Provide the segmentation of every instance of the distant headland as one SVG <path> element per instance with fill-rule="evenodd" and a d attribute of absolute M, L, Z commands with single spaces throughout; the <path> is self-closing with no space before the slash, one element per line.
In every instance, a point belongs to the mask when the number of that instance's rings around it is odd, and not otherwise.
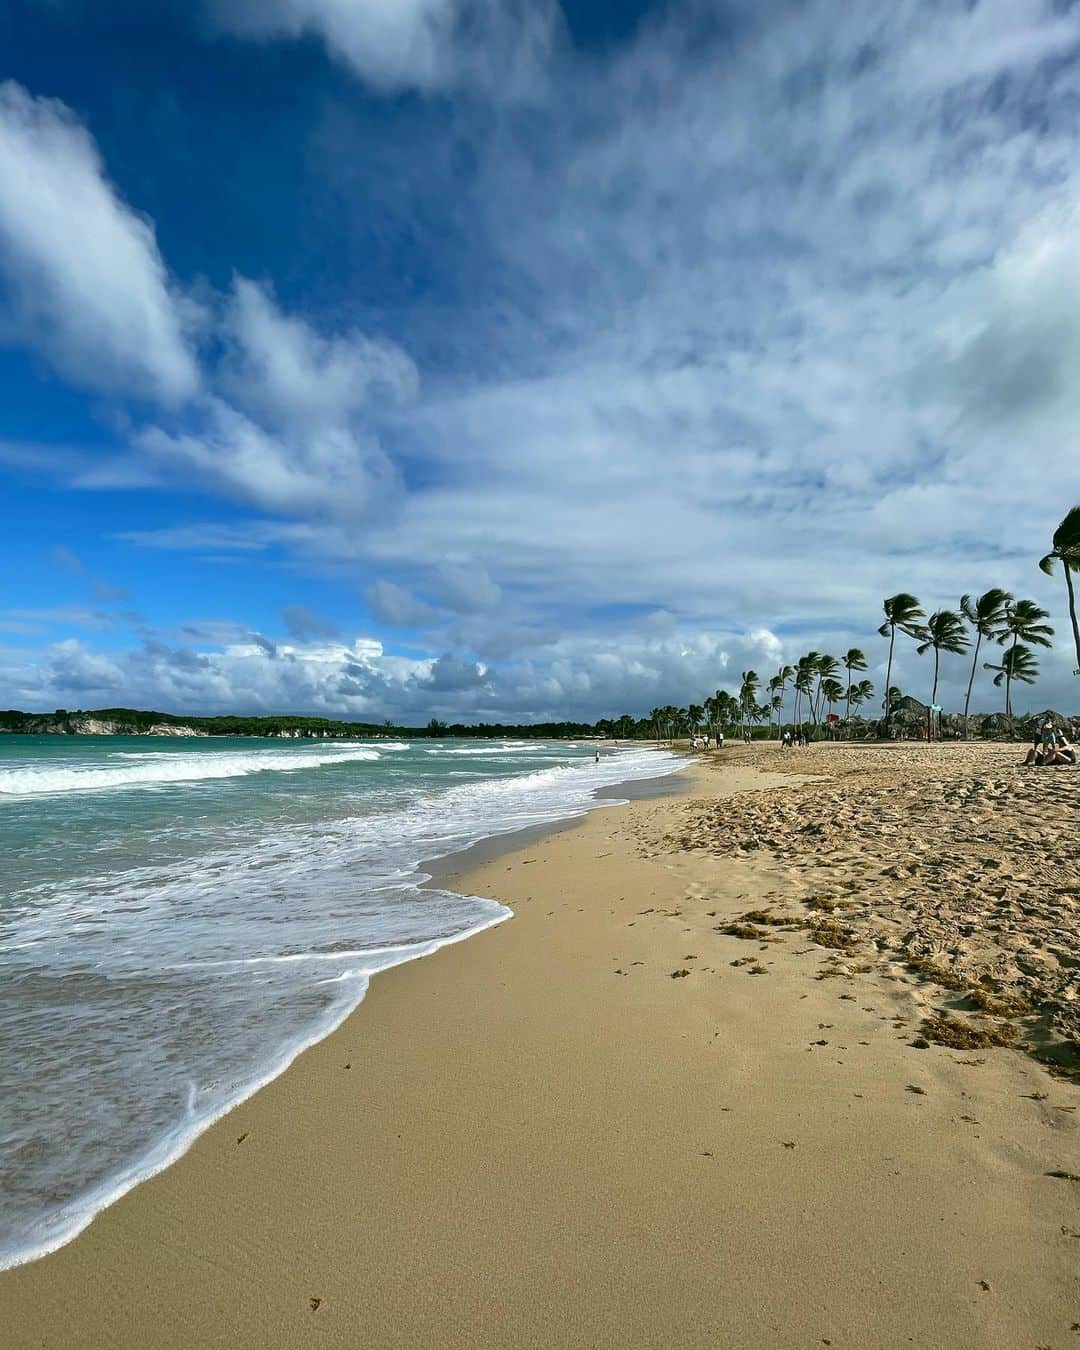
<path fill-rule="evenodd" d="M 49 714 L 12 710 L 0 711 L 0 734 L 49 735 L 106 735 L 188 737 L 236 736 L 287 739 L 322 739 L 440 737 L 503 737 L 548 739 L 612 734 L 613 723 L 591 724 L 572 722 L 552 722 L 533 724 L 449 724 L 433 718 L 422 727 L 397 725 L 390 722 L 357 722 L 306 716 L 184 716 L 123 707 L 92 710 L 58 709 Z"/>

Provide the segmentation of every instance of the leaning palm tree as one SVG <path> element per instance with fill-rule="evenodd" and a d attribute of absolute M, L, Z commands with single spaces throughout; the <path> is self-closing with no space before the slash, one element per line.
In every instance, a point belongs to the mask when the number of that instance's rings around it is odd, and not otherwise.
<path fill-rule="evenodd" d="M 847 651 L 842 659 L 841 663 L 847 672 L 848 678 L 847 682 L 845 720 L 850 722 L 851 708 L 851 700 L 853 685 L 852 678 L 854 672 L 864 671 L 869 667 L 864 654 L 860 649 L 852 648 Z"/>
<path fill-rule="evenodd" d="M 849 688 L 849 707 L 853 706 L 856 710 L 873 696 L 874 690 L 874 683 L 865 678 Z"/>
<path fill-rule="evenodd" d="M 1071 508 L 1054 533 L 1052 550 L 1038 562 L 1040 567 L 1047 575 L 1052 575 L 1055 563 L 1059 560 L 1063 562 L 1068 598 L 1069 612 L 1074 639 L 1077 667 L 1074 671 L 1074 675 L 1080 675 L 1080 626 L 1077 619 L 1076 602 L 1072 578 L 1072 571 L 1080 571 L 1080 504 Z"/>
<path fill-rule="evenodd" d="M 827 654 L 818 654 L 815 664 L 815 673 L 817 677 L 817 686 L 813 703 L 813 719 L 815 727 L 820 720 L 822 701 L 823 683 L 828 680 L 835 680 L 839 670 L 839 664 L 836 658 Z"/>
<path fill-rule="evenodd" d="M 759 684 L 759 676 L 754 670 L 742 672 L 739 696 L 739 703 L 742 710 L 742 725 L 745 732 L 747 718 L 750 711 L 756 707 L 756 701 Z"/>
<path fill-rule="evenodd" d="M 782 734 L 783 714 L 783 706 L 786 694 L 786 688 L 788 681 L 792 680 L 795 672 L 790 665 L 782 665 L 779 669 L 775 678 L 778 682 L 779 705 L 778 714 L 778 732 Z"/>
<path fill-rule="evenodd" d="M 844 685 L 836 678 L 827 678 L 820 682 L 820 693 L 829 710 L 830 717 L 833 707 L 844 698 L 845 692 Z"/>
<path fill-rule="evenodd" d="M 772 676 L 767 683 L 768 694 L 769 693 L 768 714 L 770 737 L 772 729 L 773 719 L 780 703 L 779 695 L 780 681 L 779 676 Z"/>
<path fill-rule="evenodd" d="M 960 614 L 950 610 L 934 611 L 927 621 L 924 633 L 924 640 L 916 647 L 919 655 L 932 648 L 934 652 L 934 674 L 931 698 L 931 709 L 936 705 L 939 676 L 940 655 L 942 651 L 959 654 L 965 651 L 969 644 Z"/>
<path fill-rule="evenodd" d="M 917 598 L 907 593 L 898 593 L 882 601 L 885 620 L 878 630 L 880 635 L 890 639 L 886 679 L 885 720 L 886 734 L 890 728 L 892 708 L 889 697 L 895 638 L 897 630 L 917 640 L 923 637 L 921 621 L 926 617 Z"/>
<path fill-rule="evenodd" d="M 812 690 L 816 667 L 816 663 L 819 657 L 819 653 L 813 651 L 798 659 L 794 674 L 794 687 L 796 695 L 795 702 L 794 719 L 795 725 L 800 725 L 800 719 L 801 701 L 803 697 L 809 698 Z"/>
<path fill-rule="evenodd" d="M 984 669 L 996 671 L 993 684 L 999 688 L 1004 682 L 1006 691 L 1005 714 L 1011 725 L 1013 716 L 1011 700 L 1011 687 L 1014 682 L 1033 684 L 1038 676 L 1038 667 L 1032 652 L 1028 647 L 1014 642 L 1003 655 L 1000 664 L 984 663 Z"/>
<path fill-rule="evenodd" d="M 1043 622 L 1050 614 L 1030 599 L 1011 600 L 1006 606 L 1003 625 L 997 636 L 998 642 L 1003 645 L 1012 639 L 1010 651 L 1016 651 L 1022 642 L 1049 648 L 1054 630 Z M 1000 684 L 1000 680 L 995 680 L 995 684 Z"/>
<path fill-rule="evenodd" d="M 969 709 L 977 667 L 980 646 L 983 638 L 996 639 L 999 631 L 1005 622 L 1006 606 L 1013 601 L 1013 596 L 999 588 L 992 588 L 976 599 L 967 594 L 961 597 L 960 610 L 971 626 L 976 636 L 971 672 L 967 688 L 964 709 L 965 738 L 969 730 Z"/>

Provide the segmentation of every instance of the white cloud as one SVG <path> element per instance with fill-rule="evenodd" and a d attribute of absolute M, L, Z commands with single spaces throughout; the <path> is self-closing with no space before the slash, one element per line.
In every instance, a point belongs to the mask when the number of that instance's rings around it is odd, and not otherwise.
<path fill-rule="evenodd" d="M 375 439 L 344 425 L 304 425 L 289 433 L 268 431 L 219 398 L 207 399 L 201 423 L 195 430 L 170 432 L 156 426 L 146 427 L 136 438 L 137 447 L 159 468 L 168 482 L 194 478 L 204 489 L 281 514 L 361 518 L 375 503 L 395 491 L 398 482 L 395 468 Z"/>
<path fill-rule="evenodd" d="M 68 109 L 57 101 L 36 98 L 11 81 L 0 85 L 0 288 L 0 340 L 35 345 L 72 383 L 113 393 L 131 393 L 175 403 L 193 395 L 200 383 L 195 361 L 184 331 L 185 304 L 172 289 L 151 225 L 125 204 L 107 179 L 96 144 Z"/>
<path fill-rule="evenodd" d="M 511 96 L 532 94 L 540 83 L 558 31 L 559 7 L 550 0 L 211 0 L 211 9 L 222 27 L 240 36 L 263 39 L 314 36 L 324 41 L 330 53 L 378 90 L 414 89 L 427 94 L 463 85 L 476 85 Z"/>
<path fill-rule="evenodd" d="M 221 386 L 234 404 L 265 423 L 294 432 L 308 425 L 341 426 L 362 409 L 392 405 L 414 397 L 419 383 L 415 365 L 402 349 L 388 342 L 374 340 L 355 330 L 336 337 L 324 337 L 303 320 L 282 312 L 268 289 L 238 277 L 224 317 L 223 334 L 229 346 L 220 375 Z"/>

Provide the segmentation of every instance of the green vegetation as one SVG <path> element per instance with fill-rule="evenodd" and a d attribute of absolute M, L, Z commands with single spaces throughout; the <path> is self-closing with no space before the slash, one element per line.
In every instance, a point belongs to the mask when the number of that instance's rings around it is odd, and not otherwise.
<path fill-rule="evenodd" d="M 1075 593 L 1071 572 L 1080 571 L 1080 505 L 1071 508 L 1054 533 L 1051 551 L 1039 561 L 1039 568 L 1047 574 L 1052 575 L 1057 561 L 1062 561 L 1067 590 L 1069 611 L 1074 640 L 1077 668 L 1073 674 L 1080 674 L 1080 625 L 1077 618 Z"/>

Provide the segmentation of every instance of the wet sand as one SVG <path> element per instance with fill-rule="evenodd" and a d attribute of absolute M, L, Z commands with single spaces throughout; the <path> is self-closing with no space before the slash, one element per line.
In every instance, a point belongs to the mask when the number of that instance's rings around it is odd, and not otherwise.
<path fill-rule="evenodd" d="M 851 1350 L 1064 1350 L 1080 1331 L 1080 1087 L 1035 1060 L 1049 1050 L 1068 1069 L 1076 992 L 1076 774 L 1023 780 L 1012 748 L 947 746 L 884 750 L 731 748 L 683 774 L 682 794 L 598 810 L 580 824 L 494 857 L 460 859 L 454 887 L 507 901 L 516 919 L 376 979 L 365 1001 L 340 1029 L 204 1135 L 183 1159 L 118 1202 L 61 1252 L 0 1276 L 3 1346 L 34 1347 L 542 1347 L 847 1347 Z M 976 1031 L 997 1027 L 1013 1046 L 919 1044 L 938 1011 Z M 996 1006 L 974 1006 L 980 988 Z"/>

